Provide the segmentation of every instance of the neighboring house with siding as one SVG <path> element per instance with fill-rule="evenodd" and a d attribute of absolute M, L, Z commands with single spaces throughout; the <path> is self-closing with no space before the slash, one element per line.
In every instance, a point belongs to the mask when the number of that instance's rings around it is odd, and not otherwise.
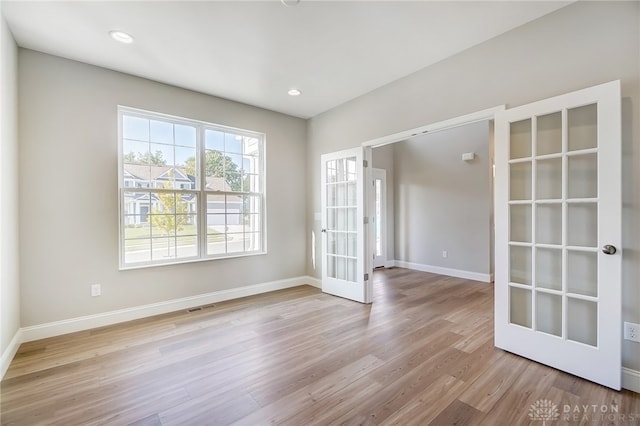
<path fill-rule="evenodd" d="M 188 190 L 195 189 L 195 177 L 186 173 L 182 167 L 132 164 L 124 164 L 125 209 L 124 226 L 146 226 L 149 222 L 149 214 L 161 205 L 159 199 L 152 189 L 172 188 Z M 239 195 L 226 195 L 222 193 L 211 193 L 207 198 L 207 225 L 237 225 L 241 224 L 243 197 Z M 205 189 L 218 192 L 233 192 L 230 186 L 222 177 L 207 177 Z M 188 203 L 187 214 L 197 214 L 197 200 L 195 194 L 182 194 L 182 201 Z"/>
<path fill-rule="evenodd" d="M 243 197 L 239 195 L 227 195 L 219 193 L 207 195 L 207 225 L 241 225 L 241 216 L 243 208 Z M 222 177 L 206 177 L 206 189 L 214 191 L 231 192 L 232 190 L 229 184 Z"/>

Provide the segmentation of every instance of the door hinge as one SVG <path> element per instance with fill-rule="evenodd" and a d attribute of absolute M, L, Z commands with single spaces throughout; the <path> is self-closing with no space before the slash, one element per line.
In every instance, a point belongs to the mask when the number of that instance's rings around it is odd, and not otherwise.
<path fill-rule="evenodd" d="M 363 167 L 366 168 L 368 167 L 368 162 L 367 160 L 363 160 Z"/>
<path fill-rule="evenodd" d="M 369 222 L 369 218 L 368 217 L 364 217 L 363 219 L 363 223 L 366 224 L 370 223 Z"/>
<path fill-rule="evenodd" d="M 364 281 L 368 281 L 369 279 L 369 275 L 370 274 L 366 273 L 364 275 Z"/>

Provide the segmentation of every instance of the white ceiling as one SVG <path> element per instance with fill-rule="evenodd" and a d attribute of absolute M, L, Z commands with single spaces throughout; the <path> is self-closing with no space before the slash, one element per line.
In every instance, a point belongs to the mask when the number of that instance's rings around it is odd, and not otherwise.
<path fill-rule="evenodd" d="M 39 2 L 2 0 L 2 12 L 19 46 L 44 52 L 304 118 L 309 118 L 564 6 L 571 2 L 524 1 L 472 2 L 450 1 L 301 1 L 298 6 L 285 7 L 278 0 L 250 1 L 171 1 Z M 126 45 L 112 41 L 107 32 L 115 29 L 124 30 L 135 37 L 134 44 Z M 299 88 L 304 93 L 296 98 L 286 95 L 290 87 Z"/>

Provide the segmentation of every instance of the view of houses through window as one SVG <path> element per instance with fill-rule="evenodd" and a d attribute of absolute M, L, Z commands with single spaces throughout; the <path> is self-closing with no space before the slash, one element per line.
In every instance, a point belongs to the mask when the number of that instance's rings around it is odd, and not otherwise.
<path fill-rule="evenodd" d="M 121 155 L 120 167 L 121 225 L 121 266 L 128 267 L 151 264 L 171 263 L 192 259 L 224 257 L 264 252 L 263 135 L 256 133 L 124 108 L 119 108 Z"/>

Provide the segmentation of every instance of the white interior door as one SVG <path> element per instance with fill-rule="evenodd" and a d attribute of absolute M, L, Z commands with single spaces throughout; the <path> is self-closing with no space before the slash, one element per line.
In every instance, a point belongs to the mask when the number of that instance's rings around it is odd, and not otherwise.
<path fill-rule="evenodd" d="M 387 261 L 387 241 L 386 218 L 386 170 L 373 168 L 372 171 L 372 191 L 373 189 L 372 204 L 370 214 L 372 218 L 373 244 L 373 268 L 384 267 Z"/>
<path fill-rule="evenodd" d="M 496 115 L 496 165 L 495 188 L 496 237 L 495 344 L 500 348 L 615 389 L 621 389 L 621 186 L 620 84 L 616 81 L 504 111 Z"/>
<path fill-rule="evenodd" d="M 363 183 L 369 181 L 368 170 L 364 165 L 370 155 L 370 148 L 357 148 L 328 154 L 321 155 L 322 241 L 322 291 L 334 295 L 365 303 L 371 303 L 371 282 L 370 278 L 371 264 L 366 255 L 367 234 L 365 212 L 367 195 Z"/>

